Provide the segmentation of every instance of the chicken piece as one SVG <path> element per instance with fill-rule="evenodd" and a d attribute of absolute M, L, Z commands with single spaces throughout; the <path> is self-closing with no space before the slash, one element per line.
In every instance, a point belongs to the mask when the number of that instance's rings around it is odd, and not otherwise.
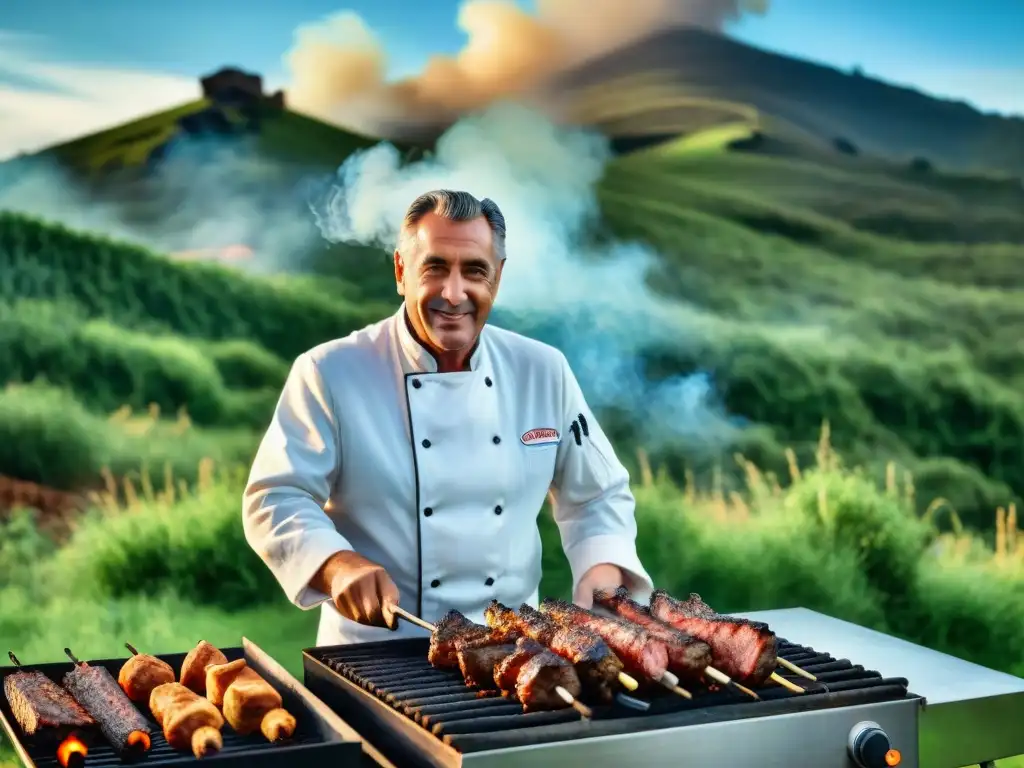
<path fill-rule="evenodd" d="M 296 720 L 292 715 L 282 708 L 283 702 L 279 693 L 253 669 L 246 665 L 244 658 L 224 665 L 210 667 L 207 671 L 207 688 L 213 702 L 215 696 L 222 704 L 224 717 L 230 726 L 242 736 L 260 730 L 270 742 L 289 737 L 295 732 Z"/>
<path fill-rule="evenodd" d="M 229 686 L 247 666 L 245 659 L 236 659 L 238 660 L 208 666 L 206 670 L 204 690 L 206 691 L 206 696 L 216 707 L 222 707 L 224 702 L 224 696 Z"/>
<path fill-rule="evenodd" d="M 171 747 L 178 750 L 191 749 L 197 759 L 220 750 L 223 745 L 221 730 L 225 719 L 211 702 L 176 681 L 159 685 L 152 690 L 149 706 L 156 720 L 161 726 L 166 740 Z"/>
<path fill-rule="evenodd" d="M 175 681 L 175 674 L 173 668 L 165 662 L 153 656 L 146 654 L 137 654 L 130 657 L 121 668 L 118 677 L 118 683 L 129 699 L 136 703 L 147 703 L 154 688 L 165 683 L 171 683 Z"/>
<path fill-rule="evenodd" d="M 180 677 L 180 682 L 191 690 L 201 695 L 205 695 L 206 673 L 206 668 L 211 665 L 226 664 L 228 660 L 220 650 L 203 639 L 186 657 L 182 665 Z"/>

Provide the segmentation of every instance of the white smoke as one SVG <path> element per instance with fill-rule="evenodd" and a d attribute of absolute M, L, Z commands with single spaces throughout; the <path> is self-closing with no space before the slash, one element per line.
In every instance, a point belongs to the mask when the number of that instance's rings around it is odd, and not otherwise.
<path fill-rule="evenodd" d="M 280 164 L 260 157 L 245 141 L 229 142 L 191 138 L 172 144 L 163 160 L 149 168 L 136 168 L 131 179 L 121 176 L 93 186 L 44 157 L 31 157 L 0 164 L 0 209 L 59 223 L 74 230 L 98 234 L 122 242 L 134 243 L 164 254 L 203 254 L 208 259 L 219 250 L 241 245 L 253 250 L 253 257 L 231 263 L 250 271 L 264 272 L 291 271 L 302 266 L 294 263 L 295 255 L 323 243 L 309 218 L 300 176 L 290 173 Z"/>
<path fill-rule="evenodd" d="M 693 314 L 654 296 L 644 279 L 655 254 L 640 244 L 619 242 L 595 244 L 591 234 L 600 214 L 595 190 L 610 156 L 607 140 L 594 132 L 559 126 L 543 115 L 520 105 L 502 103 L 459 121 L 440 138 L 433 157 L 404 166 L 395 147 L 384 142 L 350 157 L 338 170 L 335 186 L 314 211 L 318 225 L 328 241 L 377 245 L 392 252 L 406 207 L 422 192 L 439 188 L 460 189 L 496 201 L 506 217 L 508 257 L 495 307 L 539 329 L 568 355 L 593 407 L 620 407 L 642 418 L 650 441 L 685 439 L 723 448 L 734 435 L 734 426 L 717 405 L 708 376 L 698 375 L 651 383 L 644 374 L 640 354 L 651 343 L 681 340 Z"/>

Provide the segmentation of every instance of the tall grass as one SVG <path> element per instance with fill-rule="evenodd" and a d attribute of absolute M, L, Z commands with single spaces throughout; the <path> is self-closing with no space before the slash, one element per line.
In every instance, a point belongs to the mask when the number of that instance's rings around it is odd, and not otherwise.
<path fill-rule="evenodd" d="M 791 452 L 788 484 L 740 459 L 747 484 L 741 493 L 718 486 L 674 485 L 639 452 L 636 489 L 640 555 L 659 585 L 679 594 L 697 590 L 721 612 L 803 606 L 884 631 L 1014 674 L 1024 675 L 1024 537 L 1018 532 L 1016 507 L 997 511 L 997 545 L 991 546 L 961 527 L 939 500 L 926 515 L 916 514 L 914 479 L 892 465 L 882 485 L 861 469 L 844 467 L 824 434 L 814 463 L 801 468 Z M 208 460 L 192 473 L 199 480 L 188 487 L 171 475 L 123 480 L 91 495 L 92 510 L 80 519 L 69 541 L 54 552 L 24 512 L 1 531 L 0 641 L 33 662 L 58 660 L 69 641 L 85 657 L 117 655 L 126 640 L 160 653 L 183 650 L 202 638 L 221 644 L 236 643 L 243 633 L 261 643 L 294 671 L 299 671 L 299 649 L 314 643 L 316 614 L 299 611 L 287 604 L 265 566 L 246 544 L 240 523 L 241 476 L 234 472 L 216 472 Z M 551 517 L 543 512 L 540 518 L 545 563 L 542 593 L 568 596 L 570 576 Z"/>

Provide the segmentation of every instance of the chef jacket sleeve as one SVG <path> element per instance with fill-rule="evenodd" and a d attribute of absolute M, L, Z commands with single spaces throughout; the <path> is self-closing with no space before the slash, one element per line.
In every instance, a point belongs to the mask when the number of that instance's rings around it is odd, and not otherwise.
<path fill-rule="evenodd" d="M 615 455 L 614 450 L 589 408 L 566 359 L 560 355 L 562 367 L 563 429 L 556 459 L 555 473 L 551 490 L 555 520 L 559 529 L 563 548 L 571 567 L 574 592 L 583 575 L 595 564 L 609 563 L 622 569 L 629 589 L 636 594 L 654 589 L 650 578 L 639 559 L 636 550 L 635 500 L 630 490 L 628 472 Z"/>
<path fill-rule="evenodd" d="M 334 485 L 340 462 L 339 433 L 330 392 L 324 383 L 315 361 L 307 352 L 300 356 L 293 365 L 267 431 L 257 452 L 243 497 L 243 524 L 247 542 L 268 566 L 290 600 L 300 608 L 309 609 L 327 601 L 330 597 L 310 587 L 309 582 L 326 560 L 337 552 L 353 549 L 324 511 Z"/>

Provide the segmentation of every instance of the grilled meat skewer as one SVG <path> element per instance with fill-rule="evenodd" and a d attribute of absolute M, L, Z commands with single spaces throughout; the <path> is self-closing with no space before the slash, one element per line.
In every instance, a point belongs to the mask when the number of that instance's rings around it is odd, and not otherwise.
<path fill-rule="evenodd" d="M 651 616 L 649 608 L 632 600 L 629 592 L 624 586 L 614 590 L 594 590 L 594 604 L 602 607 L 610 611 L 623 621 L 637 625 L 658 641 L 664 643 L 668 654 L 668 669 L 685 681 L 702 682 L 706 667 L 712 664 L 713 656 L 711 647 L 705 642 L 694 637 Z"/>
<path fill-rule="evenodd" d="M 449 611 L 435 626 L 405 612 L 396 610 L 396 614 L 428 629 L 432 633 L 428 658 L 435 667 L 459 669 L 468 685 L 492 692 L 496 687 L 495 668 L 506 656 L 516 651 L 515 641 L 520 638 L 520 633 L 513 627 L 489 627 L 476 624 L 456 610 Z M 581 689 L 575 670 L 570 665 L 567 673 L 557 659 L 541 659 L 528 670 L 520 670 L 506 694 L 516 696 L 526 712 L 542 709 L 560 708 L 565 705 L 573 707 L 584 717 L 591 717 L 590 709 L 575 699 Z"/>
<path fill-rule="evenodd" d="M 99 725 L 101 731 L 114 750 L 121 754 L 148 751 L 151 745 L 151 727 L 124 692 L 107 669 L 80 662 L 69 649 L 65 648 L 65 652 L 75 665 L 64 677 L 63 686 Z"/>
<path fill-rule="evenodd" d="M 526 712 L 548 709 L 558 709 L 576 699 L 582 693 L 582 686 L 578 675 L 573 665 L 536 641 L 525 637 L 518 640 L 512 652 L 495 667 L 493 676 L 495 684 L 502 689 L 504 695 L 513 696 L 521 702 Z M 587 709 L 575 706 L 585 718 L 593 714 Z"/>
<path fill-rule="evenodd" d="M 540 602 L 540 612 L 550 617 L 558 624 L 581 627 L 601 637 L 630 672 L 653 681 L 660 681 L 665 675 L 668 665 L 668 652 L 665 644 L 655 639 L 640 626 L 609 617 L 601 616 L 573 604 L 560 600 L 546 598 Z"/>
<path fill-rule="evenodd" d="M 129 699 L 136 703 L 143 704 L 148 704 L 152 692 L 158 685 L 175 682 L 175 674 L 173 668 L 165 662 L 153 656 L 146 654 L 141 654 L 130 644 L 126 643 L 126 648 L 133 654 L 119 670 L 118 683 Z"/>
<path fill-rule="evenodd" d="M 494 643 L 492 637 L 460 644 L 457 654 L 459 667 L 466 685 L 486 691 L 505 690 L 496 684 L 495 670 L 508 656 L 516 651 L 516 643 Z"/>
<path fill-rule="evenodd" d="M 777 652 L 777 637 L 765 624 L 717 614 L 695 592 L 685 601 L 678 601 L 663 590 L 657 590 L 651 597 L 651 613 L 681 629 L 689 625 L 693 634 L 706 640 L 711 646 L 716 664 L 733 671 L 729 678 L 736 677 L 755 687 L 769 679 L 794 693 L 801 694 L 807 692 L 776 673 L 775 668 L 780 662 Z M 750 691 L 730 679 L 729 683 L 746 693 Z M 814 677 L 794 666 L 793 671 L 806 677 Z"/>
<path fill-rule="evenodd" d="M 596 699 L 606 703 L 612 700 L 613 688 L 623 673 L 623 664 L 601 638 L 579 627 L 560 627 L 547 616 L 523 603 L 518 613 L 494 600 L 485 610 L 485 619 L 491 628 L 508 631 L 516 630 L 574 664 L 585 690 Z"/>
<path fill-rule="evenodd" d="M 513 631 L 498 630 L 475 623 L 456 610 L 449 610 L 438 622 L 431 633 L 430 644 L 428 652 L 428 661 L 433 665 L 440 668 L 456 668 L 460 666 L 458 651 L 461 646 L 470 645 L 483 646 L 504 643 L 514 643 L 519 634 Z"/>
<path fill-rule="evenodd" d="M 96 720 L 63 688 L 40 671 L 19 670 L 4 679 L 4 692 L 14 717 L 24 733 L 29 738 L 50 740 L 58 742 L 66 738 L 75 729 L 95 727 Z M 12 661 L 19 669 L 21 665 L 13 652 L 8 652 Z"/>
<path fill-rule="evenodd" d="M 752 686 L 763 684 L 773 673 L 777 665 L 777 638 L 766 624 L 718 615 L 695 592 L 685 601 L 676 600 L 663 590 L 655 590 L 650 597 L 650 613 L 654 618 L 704 641 L 711 646 L 715 666 L 730 677 Z"/>
<path fill-rule="evenodd" d="M 222 706 L 224 718 L 238 734 L 246 735 L 259 730 L 267 740 L 272 742 L 289 737 L 294 733 L 297 724 L 295 718 L 283 708 L 283 700 L 277 690 L 246 664 L 245 659 L 238 659 L 225 664 L 208 666 L 206 687 L 209 699 L 215 706 Z"/>
<path fill-rule="evenodd" d="M 162 727 L 165 738 L 172 748 L 178 750 L 191 749 L 197 759 L 220 750 L 223 745 L 221 730 L 225 719 L 212 703 L 181 684 L 173 681 L 159 685 L 152 690 L 149 702 L 149 707 L 157 721 Z"/>

